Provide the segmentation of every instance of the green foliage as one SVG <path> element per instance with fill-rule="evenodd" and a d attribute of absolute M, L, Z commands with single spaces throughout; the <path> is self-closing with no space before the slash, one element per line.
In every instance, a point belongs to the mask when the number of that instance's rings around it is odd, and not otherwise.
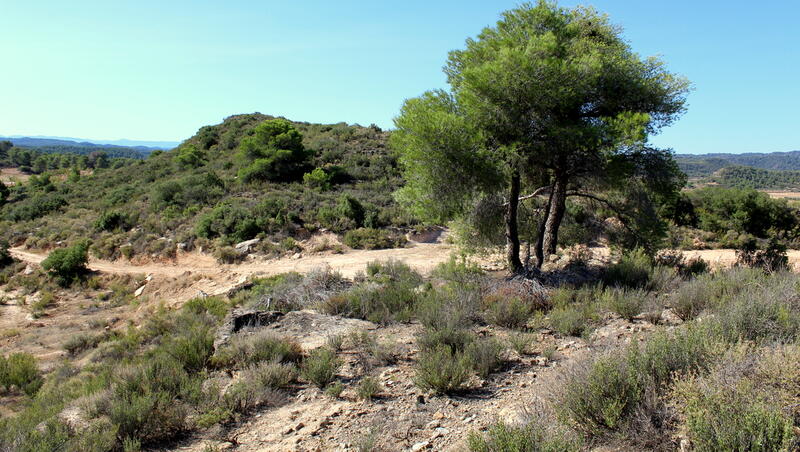
<path fill-rule="evenodd" d="M 496 212 L 505 210 L 508 216 L 509 266 L 514 272 L 519 269 L 516 201 L 505 206 L 501 199 L 518 198 L 521 187 L 550 186 L 552 194 L 545 210 L 544 253 L 554 255 L 566 205 L 567 186 L 622 192 L 622 200 L 605 199 L 614 209 L 626 212 L 640 233 L 635 241 L 651 246 L 663 228 L 652 207 L 662 199 L 674 196 L 684 181 L 669 152 L 646 148 L 647 136 L 668 124 L 683 111 L 689 82 L 666 71 L 663 62 L 656 58 L 641 59 L 604 15 L 589 8 L 565 9 L 547 1 L 535 5 L 527 3 L 505 12 L 495 26 L 486 28 L 474 39 L 466 40 L 466 49 L 451 51 L 444 69 L 451 91 L 431 91 L 405 102 L 396 121 L 391 145 L 399 152 L 407 183 L 397 197 L 423 219 L 436 222 L 475 217 L 480 203 L 487 201 Z"/>
<path fill-rule="evenodd" d="M 755 240 L 749 240 L 743 243 L 737 250 L 737 260 L 736 264 L 752 268 L 758 268 L 770 273 L 788 268 L 788 258 L 786 253 L 787 247 L 773 238 L 771 238 L 767 244 L 760 250 Z"/>
<path fill-rule="evenodd" d="M 320 189 L 320 190 L 325 191 L 330 190 L 331 186 L 332 175 L 327 173 L 324 169 L 320 168 L 316 168 L 311 172 L 303 174 L 303 183 L 308 186 Z"/>
<path fill-rule="evenodd" d="M 62 248 L 52 251 L 42 263 L 42 268 L 59 281 L 59 284 L 68 285 L 88 271 L 87 265 L 88 261 L 88 251 L 90 242 L 86 241 L 81 241 L 67 248 Z"/>
<path fill-rule="evenodd" d="M 294 219 L 284 203 L 278 200 L 271 200 L 267 199 L 250 208 L 241 203 L 223 203 L 218 205 L 208 213 L 200 217 L 195 228 L 197 235 L 201 237 L 210 238 L 220 237 L 231 243 L 252 239 L 261 232 L 276 232 L 291 224 Z"/>
<path fill-rule="evenodd" d="M 353 230 L 347 231 L 343 239 L 343 243 L 350 248 L 372 250 L 377 249 L 401 248 L 407 243 L 406 238 L 386 230 L 369 228 L 360 228 Z"/>
<path fill-rule="evenodd" d="M 367 264 L 367 281 L 344 292 L 331 296 L 321 303 L 321 309 L 328 314 L 341 315 L 348 317 L 364 319 L 378 323 L 388 323 L 394 321 L 408 321 L 413 313 L 419 298 L 416 288 L 422 283 L 422 277 L 407 265 L 403 263 L 391 260 L 384 262 L 373 261 Z"/>
<path fill-rule="evenodd" d="M 380 384 L 376 378 L 371 376 L 367 376 L 360 381 L 356 392 L 359 398 L 365 400 L 371 400 L 376 397 L 379 393 L 381 389 Z"/>
<path fill-rule="evenodd" d="M 508 298 L 495 298 L 485 302 L 488 306 L 486 313 L 486 318 L 490 323 L 504 327 L 517 329 L 525 326 L 528 320 L 534 311 L 534 307 L 517 297 L 512 297 Z"/>
<path fill-rule="evenodd" d="M 250 163 L 239 171 L 239 177 L 245 184 L 261 180 L 276 181 L 291 180 L 299 175 L 304 166 L 308 156 L 302 143 L 302 136 L 292 123 L 284 119 L 274 119 L 265 121 L 255 127 L 253 135 L 242 139 L 239 153 L 242 160 Z"/>
<path fill-rule="evenodd" d="M 297 363 L 302 359 L 302 349 L 296 341 L 280 337 L 269 331 L 264 331 L 249 335 L 238 334 L 232 337 L 229 343 L 217 349 L 211 360 L 216 366 L 235 368 L 241 368 L 251 364 L 266 361 L 270 362 Z"/>
<path fill-rule="evenodd" d="M 192 145 L 189 145 L 179 148 L 175 151 L 174 160 L 176 163 L 183 167 L 190 168 L 196 168 L 204 165 L 207 161 L 206 155 L 204 151 Z"/>
<path fill-rule="evenodd" d="M 558 333 L 565 336 L 582 336 L 586 334 L 594 328 L 597 318 L 597 314 L 595 306 L 589 303 L 583 304 L 572 304 L 557 306 L 548 313 L 548 321 L 550 326 Z"/>
<path fill-rule="evenodd" d="M 658 333 L 646 341 L 643 345 L 633 344 L 626 350 L 601 356 L 589 365 L 577 370 L 569 376 L 563 387 L 556 407 L 561 417 L 589 436 L 600 436 L 612 431 L 620 431 L 628 427 L 633 415 L 641 410 L 659 410 L 645 397 L 649 392 L 670 381 L 680 373 L 702 371 L 712 363 L 714 354 L 713 344 L 707 331 L 698 327 L 672 333 Z"/>
<path fill-rule="evenodd" d="M 465 385 L 471 374 L 472 364 L 469 357 L 462 352 L 454 352 L 449 346 L 441 345 L 434 349 L 421 351 L 417 360 L 417 371 L 415 381 L 420 388 L 433 391 L 440 394 L 452 394 L 463 390 Z"/>
<path fill-rule="evenodd" d="M 701 229 L 718 233 L 724 233 L 731 230 L 741 233 L 748 233 L 760 238 L 765 238 L 773 234 L 786 234 L 798 227 L 798 218 L 787 205 L 785 200 L 771 199 L 767 194 L 751 189 L 730 189 L 719 187 L 707 187 L 689 192 L 689 196 L 697 213 L 699 221 L 698 225 Z"/>
<path fill-rule="evenodd" d="M 582 449 L 581 438 L 558 431 L 554 432 L 548 431 L 546 427 L 537 423 L 519 426 L 510 425 L 502 422 L 498 422 L 490 426 L 487 432 L 483 435 L 476 432 L 471 432 L 467 440 L 470 451 L 475 452 L 578 452 Z"/>
<path fill-rule="evenodd" d="M 133 223 L 129 217 L 123 213 L 116 211 L 106 211 L 101 214 L 94 223 L 94 228 L 99 231 L 106 231 L 125 230 L 130 229 L 133 225 Z"/>
<path fill-rule="evenodd" d="M 643 249 L 639 248 L 624 254 L 618 262 L 608 267 L 605 271 L 603 278 L 604 282 L 608 285 L 616 287 L 644 288 L 648 283 L 653 266 L 652 260 Z"/>
<path fill-rule="evenodd" d="M 14 387 L 30 396 L 35 395 L 42 385 L 43 381 L 35 359 L 32 355 L 25 353 L 14 353 L 7 356 L 0 355 L 0 387 L 8 389 Z"/>
<path fill-rule="evenodd" d="M 500 354 L 505 350 L 500 342 L 492 338 L 473 341 L 465 347 L 464 352 L 471 362 L 472 368 L 477 375 L 481 378 L 486 378 L 493 372 L 499 369 L 503 362 Z"/>
<path fill-rule="evenodd" d="M 321 348 L 313 351 L 306 359 L 303 363 L 301 370 L 302 377 L 319 388 L 323 388 L 333 381 L 339 368 L 342 364 L 341 359 L 337 356 L 336 352 L 327 348 Z"/>
<path fill-rule="evenodd" d="M 648 296 L 645 292 L 637 290 L 605 290 L 603 296 L 603 301 L 611 311 L 619 315 L 628 321 L 632 321 L 634 317 L 641 313 L 645 305 Z"/>
<path fill-rule="evenodd" d="M 60 209 L 68 204 L 67 200 L 61 194 L 52 192 L 48 193 L 35 192 L 33 195 L 18 202 L 8 205 L 5 211 L 7 220 L 14 222 L 20 222 L 33 220 L 60 210 Z"/>
<path fill-rule="evenodd" d="M 754 403 L 752 391 L 721 388 L 716 389 L 706 388 L 705 392 L 699 391 L 695 394 L 691 395 L 686 407 L 686 424 L 695 449 L 700 452 L 708 452 L 725 450 L 736 451 L 789 451 L 794 438 L 793 422 L 784 415 L 779 410 L 761 403 Z"/>

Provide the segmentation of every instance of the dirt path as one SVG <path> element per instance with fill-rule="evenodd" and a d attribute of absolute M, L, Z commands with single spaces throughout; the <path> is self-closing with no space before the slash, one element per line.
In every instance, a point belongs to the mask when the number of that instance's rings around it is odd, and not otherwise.
<path fill-rule="evenodd" d="M 367 263 L 376 260 L 395 259 L 406 263 L 421 273 L 428 273 L 438 264 L 448 259 L 453 248 L 451 245 L 439 243 L 415 243 L 406 248 L 381 250 L 352 250 L 342 254 L 327 253 L 302 256 L 298 258 L 256 259 L 237 264 L 220 264 L 211 256 L 198 253 L 181 253 L 173 262 L 137 264 L 122 260 L 114 261 L 91 259 L 88 266 L 93 271 L 111 274 L 147 274 L 160 279 L 171 278 L 192 277 L 194 283 L 172 301 L 180 302 L 196 296 L 199 290 L 211 295 L 221 294 L 253 275 L 271 275 L 293 271 L 303 273 L 326 265 L 347 277 L 351 277 L 364 270 Z M 9 250 L 15 258 L 30 264 L 39 264 L 46 258 L 46 254 L 33 252 L 17 247 Z"/>
<path fill-rule="evenodd" d="M 705 260 L 714 267 L 728 267 L 733 265 L 736 261 L 736 250 L 732 249 L 713 249 L 711 250 L 698 250 L 684 251 L 684 255 L 688 258 L 699 257 Z M 790 266 L 795 270 L 800 269 L 800 250 L 788 250 L 787 255 Z"/>
<path fill-rule="evenodd" d="M 452 245 L 436 243 L 431 244 L 419 243 L 406 248 L 381 250 L 354 250 L 341 254 L 326 254 L 302 256 L 298 258 L 257 259 L 239 264 L 219 264 L 213 257 L 197 253 L 182 253 L 172 263 L 149 263 L 139 265 L 124 261 L 111 261 L 91 259 L 88 266 L 92 270 L 106 273 L 129 274 L 150 274 L 171 277 L 180 276 L 188 271 L 195 274 L 208 275 L 223 272 L 231 272 L 239 274 L 260 274 L 269 275 L 293 271 L 304 272 L 326 265 L 346 276 L 350 277 L 363 270 L 369 261 L 393 259 L 403 261 L 420 272 L 427 273 L 434 267 L 449 258 Z M 9 251 L 16 258 L 28 263 L 39 264 L 46 258 L 46 254 L 37 253 L 18 248 L 13 248 Z"/>

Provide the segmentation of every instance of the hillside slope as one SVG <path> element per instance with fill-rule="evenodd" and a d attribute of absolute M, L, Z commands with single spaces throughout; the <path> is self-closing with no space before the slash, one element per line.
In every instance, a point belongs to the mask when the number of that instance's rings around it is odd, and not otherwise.
<path fill-rule="evenodd" d="M 411 221 L 395 205 L 392 194 L 401 182 L 396 159 L 386 147 L 388 134 L 376 127 L 364 127 L 342 123 L 327 125 L 296 122 L 290 123 L 302 136 L 302 145 L 308 156 L 297 175 L 279 180 L 256 180 L 244 184 L 239 176 L 246 165 L 240 149 L 242 140 L 253 135 L 256 126 L 275 117 L 256 113 L 229 117 L 219 124 L 202 128 L 173 151 L 153 153 L 149 158 L 114 169 L 98 169 L 94 174 L 60 180 L 45 176 L 27 184 L 13 187 L 8 202 L 2 209 L 0 232 L 15 245 L 25 244 L 30 247 L 43 249 L 84 238 L 94 240 L 93 251 L 98 257 L 112 259 L 124 256 L 132 259 L 173 257 L 178 249 L 190 250 L 200 245 L 206 250 L 220 250 L 229 245 L 255 237 L 262 238 L 258 250 L 268 255 L 292 252 L 296 247 L 293 238 L 301 239 L 321 227 L 341 233 L 363 227 L 380 228 L 407 226 Z"/>

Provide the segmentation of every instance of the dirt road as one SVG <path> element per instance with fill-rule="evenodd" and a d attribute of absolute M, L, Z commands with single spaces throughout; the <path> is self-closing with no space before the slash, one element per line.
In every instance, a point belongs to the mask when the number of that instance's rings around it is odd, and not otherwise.
<path fill-rule="evenodd" d="M 173 262 L 161 263 L 149 263 L 138 265 L 123 260 L 113 261 L 90 259 L 89 268 L 98 272 L 122 274 L 150 274 L 154 276 L 177 277 L 190 272 L 195 275 L 212 277 L 224 274 L 235 274 L 241 276 L 247 276 L 255 274 L 270 275 L 294 271 L 302 273 L 326 265 L 348 277 L 364 270 L 369 261 L 393 259 L 405 262 L 418 271 L 427 273 L 440 263 L 448 259 L 453 248 L 451 245 L 439 243 L 416 243 L 406 248 L 382 250 L 352 250 L 342 254 L 324 254 L 304 255 L 297 258 L 288 257 L 277 259 L 257 259 L 238 264 L 220 264 L 211 256 L 198 253 L 181 253 Z M 11 254 L 16 258 L 27 263 L 38 264 L 46 258 L 46 254 L 32 252 L 19 247 L 10 249 Z"/>

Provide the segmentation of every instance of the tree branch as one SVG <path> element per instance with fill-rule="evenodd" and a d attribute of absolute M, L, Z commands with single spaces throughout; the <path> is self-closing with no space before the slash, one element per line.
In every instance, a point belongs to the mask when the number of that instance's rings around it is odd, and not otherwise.
<path fill-rule="evenodd" d="M 544 186 L 537 189 L 532 193 L 527 195 L 521 196 L 518 198 L 518 202 L 521 202 L 531 198 L 533 198 L 540 195 L 545 192 L 552 188 L 549 185 L 548 186 Z M 502 205 L 506 206 L 510 203 L 507 201 Z"/>
<path fill-rule="evenodd" d="M 625 218 L 625 214 L 608 200 L 599 197 L 591 194 L 574 191 L 567 192 L 567 197 L 572 197 L 574 196 L 587 198 L 601 203 L 605 205 L 615 213 L 617 217 L 625 228 L 638 239 L 642 238 L 636 231 L 629 226 Z"/>

